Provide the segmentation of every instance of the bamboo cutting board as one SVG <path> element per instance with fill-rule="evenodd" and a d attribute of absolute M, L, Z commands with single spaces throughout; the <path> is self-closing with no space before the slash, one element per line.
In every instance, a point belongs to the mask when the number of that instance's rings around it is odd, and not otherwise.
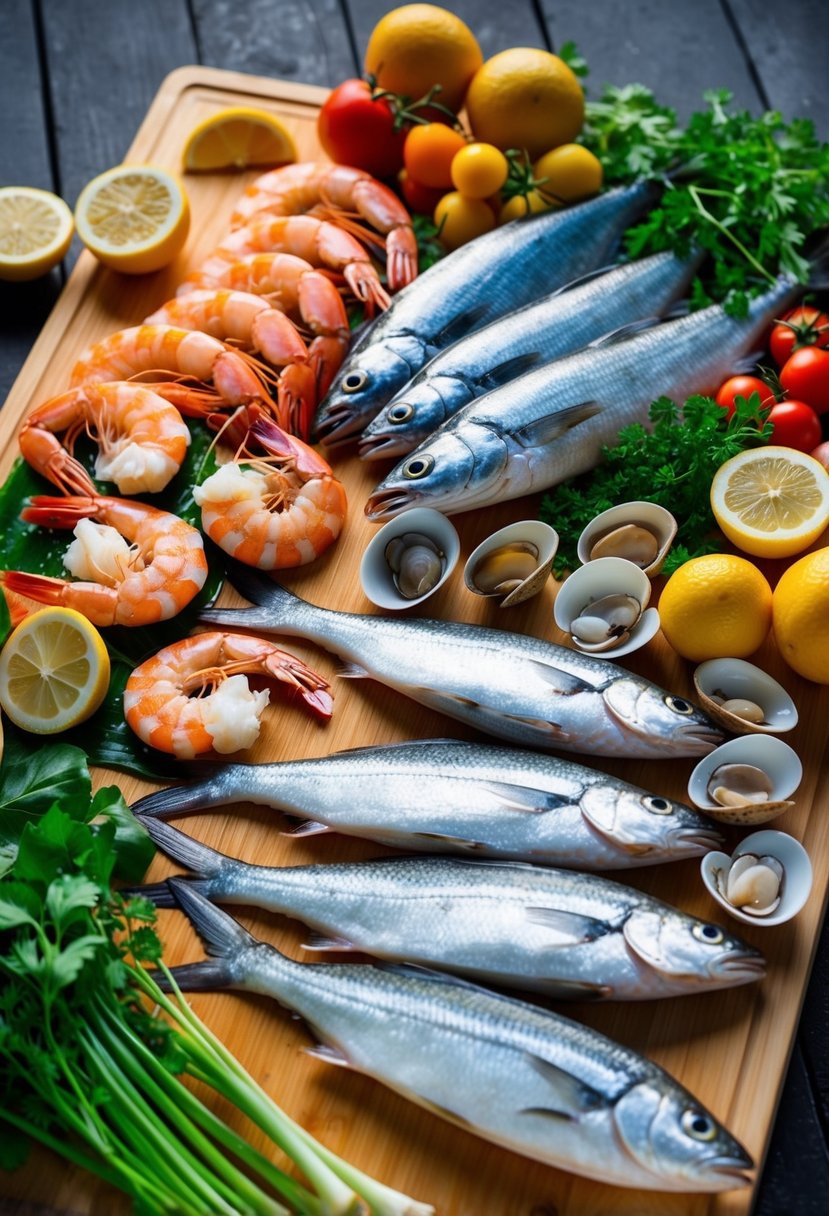
<path fill-rule="evenodd" d="M 753 1188 L 708 1197 L 635 1192 L 589 1182 L 513 1155 L 426 1113 L 371 1080 L 303 1055 L 311 1040 L 303 1026 L 265 998 L 206 993 L 193 1000 L 197 1011 L 281 1105 L 330 1148 L 386 1183 L 434 1205 L 441 1216 L 740 1216 L 750 1210 Z M 789 672 L 768 641 L 756 660 L 787 686 L 798 704 L 801 724 L 787 737 L 804 761 L 804 778 L 793 808 L 775 825 L 803 840 L 814 862 L 815 889 L 799 918 L 779 928 L 739 927 L 740 934 L 766 952 L 770 971 L 763 983 L 713 995 L 617 1006 L 555 1006 L 655 1060 L 685 1084 L 744 1143 L 760 1166 L 763 1160 L 824 910 L 829 860 L 829 826 L 819 790 L 829 717 L 829 693 Z M 28 409 L 66 387 L 71 366 L 87 343 L 139 321 L 173 294 L 177 284 L 225 234 L 236 197 L 254 174 L 188 177 L 193 226 L 185 249 L 172 267 L 137 279 L 108 271 L 84 252 L 0 414 L 3 451 L 0 474 L 5 477 L 16 455 L 15 434 Z M 334 659 L 296 638 L 285 645 L 334 682 L 335 714 L 325 726 L 275 699 L 252 759 L 263 761 L 313 756 L 352 746 L 440 736 L 471 738 L 474 734 L 372 682 L 337 680 Z M 294 135 L 301 160 L 316 158 L 315 117 L 326 90 L 200 67 L 178 69 L 165 80 L 126 158 L 178 168 L 186 136 L 198 120 L 229 104 L 255 104 L 278 114 Z M 279 813 L 245 806 L 177 821 L 178 827 L 233 856 L 273 865 L 379 856 L 382 847 L 340 836 L 292 840 L 281 833 L 287 824 Z M 462 544 L 461 561 L 450 579 L 427 604 L 408 612 L 486 624 L 563 642 L 551 619 L 555 585 L 525 605 L 506 611 L 465 591 L 462 563 L 479 542 L 502 524 L 537 515 L 538 499 L 528 499 L 455 517 Z M 338 544 L 311 567 L 286 575 L 284 583 L 314 603 L 350 611 L 375 612 L 359 588 L 358 561 L 375 528 L 364 519 L 362 504 L 379 478 L 351 454 L 334 465 L 349 495 L 349 518 Z M 12 1175 L 0 1175 L 0 1195 L 47 1204 L 59 1212 L 116 1214 L 130 1210 L 127 1202 L 93 1179 L 40 1152 L 28 1166 Z M 633 872 L 628 881 L 697 915 L 720 920 L 724 915 L 702 888 L 697 861 Z M 599 766 L 656 792 L 682 799 L 694 761 L 603 762 Z M 691 666 L 678 658 L 660 636 L 623 664 L 681 695 L 692 695 Z M 255 933 L 302 960 L 305 931 L 294 923 L 253 911 L 239 917 Z M 200 959 L 204 953 L 180 913 L 160 913 L 160 925 L 170 963 Z M 123 775 L 98 774 L 99 783 L 118 782 L 129 802 L 152 787 Z M 160 855 L 147 875 L 153 881 L 175 871 Z M 241 603 L 228 589 L 223 601 Z"/>

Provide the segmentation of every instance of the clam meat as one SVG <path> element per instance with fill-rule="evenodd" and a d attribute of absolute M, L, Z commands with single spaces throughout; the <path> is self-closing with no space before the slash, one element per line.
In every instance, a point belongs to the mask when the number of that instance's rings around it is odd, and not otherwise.
<path fill-rule="evenodd" d="M 723 807 L 738 807 L 768 802 L 774 785 L 766 772 L 754 765 L 742 763 L 722 764 L 711 773 L 707 788 L 707 792 L 712 801 Z"/>
<path fill-rule="evenodd" d="M 384 551 L 385 559 L 392 573 L 394 583 L 402 598 L 414 600 L 427 594 L 440 582 L 445 566 L 445 555 L 430 537 L 420 533 L 411 532 L 398 535 L 390 540 Z"/>
<path fill-rule="evenodd" d="M 513 591 L 536 571 L 539 560 L 539 549 L 535 544 L 525 541 L 513 541 L 491 550 L 482 557 L 475 567 L 471 575 L 471 580 L 478 591 L 485 595 L 506 595 Z"/>
<path fill-rule="evenodd" d="M 634 596 L 624 593 L 613 593 L 601 597 L 585 605 L 577 617 L 570 622 L 569 630 L 573 640 L 582 650 L 599 651 L 610 649 L 626 641 L 642 614 L 642 604 Z"/>
<path fill-rule="evenodd" d="M 759 916 L 769 915 L 775 911 L 780 903 L 784 872 L 783 866 L 777 858 L 746 853 L 735 858 L 727 869 L 723 868 L 716 871 L 716 881 L 719 892 L 733 906 L 751 914 Z"/>
<path fill-rule="evenodd" d="M 598 538 L 590 548 L 590 560 L 610 556 L 620 557 L 632 562 L 644 570 L 653 563 L 658 555 L 660 546 L 658 538 L 648 529 L 638 524 L 625 524 L 611 530 Z"/>

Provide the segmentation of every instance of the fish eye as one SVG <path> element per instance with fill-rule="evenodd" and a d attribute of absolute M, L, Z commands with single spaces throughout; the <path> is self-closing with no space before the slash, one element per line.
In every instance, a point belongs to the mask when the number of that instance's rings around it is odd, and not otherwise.
<path fill-rule="evenodd" d="M 401 471 L 403 476 L 408 479 L 418 479 L 424 477 L 432 470 L 435 462 L 433 456 L 427 455 L 425 456 L 415 456 L 405 463 Z"/>
<path fill-rule="evenodd" d="M 656 814 L 663 815 L 667 815 L 672 813 L 672 803 L 667 799 L 660 796 L 649 796 L 644 799 L 644 806 L 650 811 Z"/>
<path fill-rule="evenodd" d="M 683 1112 L 681 1119 L 681 1125 L 686 1134 L 699 1141 L 708 1142 L 716 1138 L 717 1128 L 712 1119 L 702 1111 L 690 1109 Z"/>
<path fill-rule="evenodd" d="M 724 941 L 724 934 L 718 925 L 710 924 L 695 924 L 692 929 L 693 936 L 702 942 L 707 944 L 718 945 Z"/>
<path fill-rule="evenodd" d="M 694 713 L 694 708 L 692 704 L 683 698 L 670 695 L 666 695 L 665 700 L 665 704 L 671 709 L 681 715 L 690 715 Z"/>
<path fill-rule="evenodd" d="M 403 423 L 409 420 L 414 414 L 414 409 L 413 405 L 407 402 L 400 402 L 390 407 L 387 412 L 387 418 L 390 423 L 395 424 Z"/>
<path fill-rule="evenodd" d="M 368 380 L 368 374 L 364 371 L 354 371 L 348 373 L 343 379 L 341 386 L 343 391 L 349 393 L 356 392 L 364 388 Z"/>

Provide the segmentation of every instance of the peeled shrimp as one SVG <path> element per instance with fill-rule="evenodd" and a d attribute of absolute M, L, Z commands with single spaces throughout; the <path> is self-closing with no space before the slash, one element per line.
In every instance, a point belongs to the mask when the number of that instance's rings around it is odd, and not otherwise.
<path fill-rule="evenodd" d="M 75 439 L 82 433 L 90 434 L 100 448 L 95 463 L 95 476 L 102 480 L 114 481 L 122 495 L 161 491 L 181 467 L 191 436 L 178 410 L 150 388 L 127 382 L 112 382 L 75 388 L 46 401 L 27 416 L 19 434 L 20 451 L 28 463 L 65 493 L 95 496 L 97 490 L 87 471 L 71 453 Z M 64 446 L 56 437 L 64 434 Z"/>
<path fill-rule="evenodd" d="M 20 516 L 28 522 L 61 529 L 75 528 L 75 538 L 63 560 L 67 570 L 81 582 L 14 571 L 0 572 L 0 582 L 10 590 L 48 604 L 59 604 L 76 609 L 98 627 L 111 625 L 142 626 L 175 617 L 204 586 L 208 569 L 201 532 L 173 514 L 133 500 L 108 497 L 59 497 L 36 496 Z"/>
<path fill-rule="evenodd" d="M 316 209 L 315 213 L 359 235 L 365 231 L 354 219 L 362 220 L 385 238 L 388 283 L 393 292 L 413 280 L 417 274 L 417 245 L 408 211 L 393 191 L 363 170 L 341 165 L 303 162 L 277 168 L 257 178 L 246 190 L 231 220 L 232 227 L 237 228 L 250 223 L 253 217 L 265 213 L 276 215 L 297 215 Z"/>
<path fill-rule="evenodd" d="M 229 265 L 250 254 L 272 252 L 292 253 L 317 267 L 324 267 L 343 275 L 348 286 L 355 296 L 364 303 L 367 312 L 373 312 L 376 305 L 385 310 L 391 302 L 364 247 L 351 235 L 333 224 L 308 215 L 275 217 L 266 214 L 253 217 L 249 224 L 230 233 L 193 275 L 181 284 L 180 295 L 190 290 L 194 284 L 203 285 L 206 278 L 218 284 Z"/>
<path fill-rule="evenodd" d="M 211 751 L 225 754 L 252 746 L 259 734 L 260 716 L 269 700 L 268 689 L 252 693 L 244 673 L 257 674 L 277 680 L 301 696 L 306 705 L 321 718 L 330 718 L 333 706 L 328 683 L 296 657 L 268 642 L 252 636 L 208 631 L 172 644 L 141 664 L 129 677 L 124 692 L 125 718 L 132 729 L 146 744 L 186 760 Z M 205 690 L 205 695 L 192 696 L 196 690 Z"/>
<path fill-rule="evenodd" d="M 250 438 L 265 449 L 267 456 L 240 458 L 225 464 L 193 491 L 193 497 L 202 510 L 202 528 L 219 547 L 242 562 L 266 571 L 310 564 L 338 538 L 345 519 L 346 497 L 342 484 L 334 477 L 329 465 L 310 447 L 285 433 L 264 415 L 256 414 L 249 430 Z"/>

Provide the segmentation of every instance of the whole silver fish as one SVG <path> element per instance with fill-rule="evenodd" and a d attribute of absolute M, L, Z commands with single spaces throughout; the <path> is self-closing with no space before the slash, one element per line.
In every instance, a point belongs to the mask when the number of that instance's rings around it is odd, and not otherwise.
<path fill-rule="evenodd" d="M 401 389 L 364 430 L 359 442 L 359 456 L 365 460 L 405 455 L 471 401 L 512 380 L 536 366 L 564 356 L 600 339 L 604 335 L 643 319 L 660 317 L 687 288 L 699 259 L 681 260 L 671 253 L 662 253 L 606 271 L 546 296 L 479 329 L 436 355 Z"/>
<path fill-rule="evenodd" d="M 803 289 L 789 277 L 780 278 L 772 289 L 752 301 L 746 318 L 734 318 L 717 305 L 663 324 L 609 346 L 584 350 L 533 370 L 465 406 L 391 471 L 367 500 L 366 513 L 373 520 L 389 518 L 416 505 L 428 505 L 450 514 L 540 491 L 590 469 L 600 462 L 603 445 L 615 443 L 620 428 L 635 422 L 647 423 L 650 402 L 662 394 L 680 402 L 723 381 L 747 354 L 760 346 L 768 326 Z"/>
<path fill-rule="evenodd" d="M 409 967 L 294 962 L 250 933 L 181 880 L 171 879 L 175 894 L 213 959 L 171 969 L 182 991 L 232 989 L 268 995 L 303 1017 L 320 1042 L 309 1054 L 371 1076 L 403 1096 L 495 1143 L 542 1162 L 612 1184 L 643 1189 L 709 1193 L 746 1185 L 751 1158 L 714 1116 L 666 1072 L 643 1057 L 588 1028 L 546 1010 L 442 974 Z"/>
<path fill-rule="evenodd" d="M 246 802 L 274 807 L 309 820 L 294 835 L 310 835 L 332 830 L 408 850 L 472 854 L 599 870 L 629 868 L 701 855 L 723 842 L 714 824 L 692 808 L 568 760 L 519 749 L 446 739 L 418 741 L 343 751 L 322 757 L 265 764 L 228 764 L 206 779 L 158 791 L 139 800 L 132 809 L 145 817 L 168 818 L 194 811 Z"/>
<path fill-rule="evenodd" d="M 389 309 L 367 328 L 343 364 L 316 414 L 313 436 L 330 447 L 354 439 L 379 409 L 438 351 L 473 330 L 607 263 L 627 227 L 647 208 L 659 192 L 652 182 L 614 190 L 571 208 L 532 215 L 500 227 L 446 256 L 396 295 Z"/>
<path fill-rule="evenodd" d="M 213 903 L 250 905 L 293 917 L 330 936 L 314 938 L 305 949 L 365 952 L 383 959 L 432 966 L 470 978 L 571 999 L 651 999 L 725 988 L 761 979 L 764 971 L 762 954 L 716 924 L 703 922 L 639 891 L 601 877 L 513 862 L 470 861 L 443 857 L 393 857 L 369 861 L 288 867 L 253 866 L 215 851 L 159 820 L 141 818 L 151 837 L 171 858 L 197 875 L 190 884 Z M 163 905 L 169 887 L 162 883 L 139 891 Z"/>
<path fill-rule="evenodd" d="M 525 634 L 428 618 L 394 619 L 328 610 L 308 603 L 250 567 L 228 558 L 225 565 L 231 581 L 258 609 L 210 609 L 199 614 L 201 621 L 309 638 L 348 662 L 341 674 L 354 678 L 373 678 L 438 711 L 490 733 L 525 745 L 613 756 L 661 757 L 706 754 L 723 738 L 721 732 L 702 710 L 611 663 Z"/>

